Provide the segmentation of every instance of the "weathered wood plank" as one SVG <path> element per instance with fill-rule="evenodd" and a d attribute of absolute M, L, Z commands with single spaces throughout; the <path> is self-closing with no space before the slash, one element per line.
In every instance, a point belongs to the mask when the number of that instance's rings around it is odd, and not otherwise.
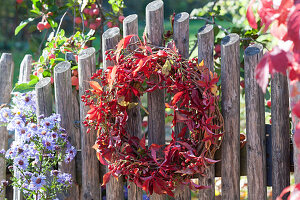
<path fill-rule="evenodd" d="M 113 62 L 106 60 L 106 57 L 105 52 L 110 49 L 114 49 L 118 43 L 120 39 L 120 29 L 116 27 L 109 29 L 103 33 L 102 38 L 103 63 L 103 67 L 105 70 L 108 66 L 113 65 Z M 106 196 L 107 200 L 111 200 L 118 199 L 123 200 L 124 198 L 124 179 L 119 177 L 119 181 L 112 177 L 106 186 Z M 106 170 L 108 171 L 107 167 Z"/>
<path fill-rule="evenodd" d="M 13 56 L 9 53 L 3 53 L 0 59 L 0 105 L 4 104 L 8 104 L 10 102 L 12 87 L 13 79 L 14 65 L 12 57 Z M 8 146 L 8 132 L 6 128 L 7 127 L 1 126 L 0 129 L 0 139 L 1 137 L 0 144 L 0 150 L 4 149 L 7 150 Z M 6 163 L 4 159 L 0 157 L 0 180 L 6 180 Z M 5 198 L 5 189 L 0 195 L 0 200 L 4 200 Z"/>
<path fill-rule="evenodd" d="M 85 103 L 81 101 L 80 104 L 80 127 L 82 135 L 81 140 L 82 169 L 82 175 L 81 173 L 82 181 L 81 200 L 101 199 L 100 190 L 101 192 L 99 174 L 100 170 L 99 166 L 100 164 L 96 156 L 96 152 L 92 147 L 95 143 L 96 137 L 96 133 L 93 131 L 87 134 L 87 127 L 84 126 L 83 122 L 88 111 L 89 107 L 85 106 Z M 89 89 L 89 84 L 90 78 L 96 70 L 95 48 L 87 48 L 80 53 L 78 57 L 78 67 L 79 89 L 79 95 L 81 96 L 85 94 L 85 90 Z"/>
<path fill-rule="evenodd" d="M 21 63 L 20 68 L 18 83 L 23 83 L 28 82 L 30 81 L 30 77 L 32 68 L 32 56 L 30 54 L 26 54 L 24 58 Z"/>
<path fill-rule="evenodd" d="M 222 100 L 221 104 L 222 108 L 222 112 L 224 120 L 224 127 L 225 133 L 223 137 L 222 148 L 222 199 L 226 200 L 231 199 L 240 199 L 240 81 L 239 36 L 236 34 L 230 34 L 223 38 L 221 42 L 221 84 Z"/>
<path fill-rule="evenodd" d="M 263 54 L 263 46 L 259 44 L 255 44 L 246 48 L 244 56 L 245 70 L 245 90 L 246 112 L 246 119 L 247 149 L 247 170 L 248 192 L 248 200 L 255 200 L 260 199 L 262 200 L 267 199 L 266 174 L 266 151 L 265 120 L 264 95 L 261 89 L 257 83 L 255 76 L 255 69 L 261 58 Z"/>
<path fill-rule="evenodd" d="M 214 38 L 213 25 L 206 25 L 201 28 L 200 29 L 198 33 L 198 60 L 199 62 L 204 61 L 204 65 L 208 67 L 209 70 L 213 72 L 214 71 L 213 54 L 214 42 Z M 199 184 L 201 185 L 210 186 L 210 189 L 203 190 L 199 191 L 198 199 L 205 200 L 214 200 L 215 198 L 215 166 L 213 165 L 206 169 L 206 177 L 199 177 Z"/>
<path fill-rule="evenodd" d="M 127 127 L 127 131 L 131 134 L 140 138 L 142 138 L 142 122 L 140 110 L 140 105 L 139 105 L 127 110 L 128 116 Z M 138 35 L 138 16 L 135 14 L 126 17 L 123 22 L 123 37 L 125 37 L 129 35 Z M 143 198 L 142 188 L 137 187 L 135 183 L 127 181 L 127 185 L 129 186 L 128 191 L 128 199 L 137 200 L 142 200 Z M 131 102 L 135 102 L 138 103 L 138 99 L 132 92 L 132 97 Z M 136 42 L 137 38 L 132 38 L 130 42 L 132 42 L 130 43 Z M 137 45 L 133 45 L 128 47 L 129 48 L 135 49 Z"/>
<path fill-rule="evenodd" d="M 206 26 L 201 27 L 198 33 L 198 58 L 199 62 L 203 60 L 204 61 L 204 65 L 208 67 L 210 71 L 214 71 L 214 62 L 213 58 L 214 42 L 214 32 L 213 25 L 209 24 L 205 25 Z"/>
<path fill-rule="evenodd" d="M 36 84 L 35 88 L 36 94 L 37 112 L 37 116 L 44 115 L 44 117 L 47 117 L 51 115 L 52 113 L 53 100 L 52 99 L 52 90 L 51 81 L 50 77 L 47 77 L 42 79 Z"/>
<path fill-rule="evenodd" d="M 175 45 L 178 50 L 180 55 L 182 55 L 183 58 L 188 59 L 189 55 L 189 14 L 185 12 L 183 12 L 176 15 L 175 14 L 174 23 L 174 34 L 173 34 Z M 186 200 L 191 199 L 191 192 L 188 186 L 184 185 L 183 185 L 176 188 L 175 193 L 175 200 Z M 175 135 L 178 135 L 182 129 L 185 125 L 184 123 L 177 123 L 175 127 Z"/>
<path fill-rule="evenodd" d="M 164 90 L 156 90 L 151 93 L 147 93 L 148 109 L 149 113 L 148 120 L 148 144 L 149 146 L 154 143 L 157 144 L 165 144 L 165 97 Z M 150 3 L 146 6 L 146 26 L 145 31 L 147 39 L 147 42 L 153 45 L 162 46 L 163 38 L 162 39 L 164 29 L 163 24 L 164 18 L 163 1 L 157 0 Z M 165 195 L 160 195 L 154 194 L 150 196 L 150 200 L 161 200 L 165 199 Z M 158 77 L 153 76 L 149 78 L 153 81 L 158 81 Z"/>
<path fill-rule="evenodd" d="M 116 27 L 112 28 L 111 28 L 105 31 L 102 36 L 102 45 L 103 63 L 103 68 L 105 69 L 109 66 L 114 64 L 111 61 L 107 60 L 106 59 L 107 56 L 105 54 L 106 51 L 112 49 L 114 49 L 118 43 L 120 39 L 120 29 Z"/>
<path fill-rule="evenodd" d="M 66 61 L 58 64 L 54 69 L 54 78 L 55 100 L 55 109 L 57 114 L 60 114 L 61 118 L 61 126 L 65 129 L 68 134 L 71 145 L 77 146 L 76 141 L 77 136 L 75 134 L 79 132 L 74 131 L 74 120 L 73 105 L 69 102 L 72 102 L 72 95 L 71 72 L 71 64 Z M 75 159 L 69 164 L 62 163 L 59 167 L 60 170 L 71 174 L 73 179 L 73 183 L 71 188 L 68 192 L 64 193 L 64 199 L 72 200 L 75 199 L 80 199 L 79 186 L 77 182 L 76 166 Z"/>
<path fill-rule="evenodd" d="M 279 73 L 275 73 L 272 77 L 271 84 L 271 108 L 272 130 L 272 199 L 275 200 L 284 188 L 290 185 L 290 151 L 289 147 L 290 143 L 289 114 L 289 99 L 287 77 Z"/>

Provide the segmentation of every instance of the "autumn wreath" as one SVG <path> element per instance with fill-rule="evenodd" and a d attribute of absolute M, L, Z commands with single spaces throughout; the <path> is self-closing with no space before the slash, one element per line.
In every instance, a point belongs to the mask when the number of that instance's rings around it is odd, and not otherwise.
<path fill-rule="evenodd" d="M 203 65 L 203 61 L 198 64 L 198 59 L 186 60 L 179 55 L 174 43 L 165 48 L 152 46 L 138 39 L 134 44 L 135 48 L 129 47 L 131 38 L 138 36 L 131 35 L 122 39 L 119 43 L 116 50 L 106 51 L 107 59 L 115 64 L 104 71 L 100 68 L 91 78 L 95 80 L 90 81 L 91 89 L 86 91 L 86 95 L 82 96 L 82 100 L 90 107 L 84 125 L 89 126 L 88 133 L 91 128 L 97 130 L 97 139 L 94 147 L 97 152 L 97 156 L 101 163 L 108 166 L 109 172 L 104 175 L 104 185 L 108 182 L 111 176 L 117 177 L 124 175 L 126 179 L 133 182 L 149 194 L 155 193 L 173 195 L 173 190 L 179 185 L 184 184 L 189 185 L 191 189 L 201 189 L 206 187 L 194 183 L 190 180 L 199 174 L 205 176 L 205 169 L 216 161 L 212 159 L 215 152 L 219 147 L 222 139 L 223 129 L 223 119 L 219 110 L 219 99 L 217 85 L 218 77 L 215 73 L 209 72 L 208 68 Z M 166 89 L 167 95 L 172 96 L 171 101 L 165 104 L 173 110 L 173 127 L 179 122 L 187 124 L 177 136 L 173 131 L 171 141 L 165 145 L 152 144 L 148 147 L 145 136 L 141 139 L 132 135 L 126 128 L 128 116 L 127 108 L 138 105 L 132 101 L 132 97 L 140 98 L 144 94 L 158 89 Z M 159 81 L 153 81 L 149 78 L 153 75 L 157 76 Z"/>

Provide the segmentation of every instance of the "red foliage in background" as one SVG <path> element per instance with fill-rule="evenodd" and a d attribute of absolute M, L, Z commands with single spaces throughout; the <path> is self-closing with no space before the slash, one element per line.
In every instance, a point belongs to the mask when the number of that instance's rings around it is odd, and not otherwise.
<path fill-rule="evenodd" d="M 216 161 L 211 159 L 221 143 L 223 124 L 223 120 L 219 110 L 217 88 L 218 76 L 212 73 L 201 63 L 196 59 L 189 61 L 183 59 L 178 54 L 174 44 L 170 48 L 154 47 L 140 41 L 136 43 L 138 49 L 127 48 L 131 39 L 136 36 L 130 35 L 121 40 L 117 47 L 116 51 L 107 52 L 107 59 L 113 62 L 115 66 L 109 66 L 103 73 L 101 69 L 91 77 L 95 80 L 90 82 L 91 89 L 86 91 L 86 95 L 81 98 L 90 108 L 84 124 L 90 127 L 88 133 L 92 129 L 97 130 L 97 140 L 94 146 L 97 152 L 98 158 L 102 164 L 108 165 L 109 172 L 103 176 L 103 185 L 108 182 L 111 176 L 118 177 L 122 175 L 150 194 L 152 193 L 174 195 L 172 191 L 179 185 L 186 184 L 192 189 L 202 189 L 207 187 L 195 184 L 190 179 L 198 174 L 205 175 L 205 169 Z M 167 106 L 173 110 L 173 127 L 179 122 L 185 123 L 186 127 L 176 136 L 172 132 L 172 139 L 168 145 L 151 144 L 147 146 L 145 136 L 141 139 L 127 132 L 127 109 L 138 105 L 132 101 L 133 95 L 139 99 L 143 94 L 152 92 L 158 89 L 166 89 L 167 94 L 173 96 Z M 157 77 L 155 82 L 151 77 Z"/>
<path fill-rule="evenodd" d="M 293 97 L 299 94 L 297 84 L 300 79 L 300 5 L 300 0 L 281 0 L 279 5 L 277 5 L 271 0 L 258 0 L 259 4 L 258 10 L 258 14 L 261 20 L 261 25 L 264 25 L 264 32 L 270 27 L 271 34 L 279 39 L 280 45 L 276 46 L 270 51 L 266 53 L 256 68 L 256 78 L 258 83 L 262 88 L 264 92 L 268 84 L 268 80 L 269 74 L 279 72 L 285 75 L 288 74 L 289 79 L 292 86 L 291 91 L 291 96 Z M 256 20 L 252 8 L 255 0 L 251 0 L 247 12 L 247 18 L 251 27 L 255 29 L 257 28 Z M 287 192 L 291 191 L 290 199 L 298 199 L 299 195 L 299 184 L 298 186 L 286 188 L 278 198 L 279 200 Z M 299 149 L 300 147 L 300 122 L 296 127 L 294 138 L 295 143 Z M 294 105 L 292 105 L 292 113 L 299 118 L 300 116 L 300 102 L 298 102 Z"/>

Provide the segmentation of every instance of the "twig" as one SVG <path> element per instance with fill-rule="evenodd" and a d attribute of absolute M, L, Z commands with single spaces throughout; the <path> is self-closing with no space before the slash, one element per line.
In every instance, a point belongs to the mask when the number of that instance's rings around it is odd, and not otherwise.
<path fill-rule="evenodd" d="M 215 23 L 215 22 L 208 19 L 204 17 L 190 17 L 191 20 L 202 20 L 207 22 L 208 23 L 212 24 L 216 26 L 226 33 L 226 34 L 230 34 L 227 29 L 224 28 L 220 25 Z"/>
<path fill-rule="evenodd" d="M 59 33 L 62 22 L 65 16 L 69 10 L 69 7 L 65 12 L 60 20 L 60 21 L 55 37 L 55 41 L 56 41 L 58 34 Z"/>

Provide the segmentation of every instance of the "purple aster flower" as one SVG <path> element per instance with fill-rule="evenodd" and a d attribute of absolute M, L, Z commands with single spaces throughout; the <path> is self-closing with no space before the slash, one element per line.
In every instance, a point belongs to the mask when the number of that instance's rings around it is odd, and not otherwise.
<path fill-rule="evenodd" d="M 21 156 L 19 156 L 15 158 L 14 161 L 14 165 L 18 167 L 19 169 L 23 169 L 23 170 L 27 168 L 28 166 L 28 160 L 25 158 Z"/>
<path fill-rule="evenodd" d="M 55 142 L 54 142 L 52 137 L 47 137 L 47 136 L 43 138 L 42 137 L 42 142 L 45 148 L 48 148 L 46 149 L 53 151 L 51 150 L 55 150 L 54 149 Z"/>
<path fill-rule="evenodd" d="M 76 155 L 77 152 L 74 146 L 68 145 L 68 148 L 66 149 L 65 162 L 68 163 L 72 161 Z"/>
<path fill-rule="evenodd" d="M 0 151 L 0 156 L 4 156 L 6 153 L 7 152 L 3 149 L 1 150 Z"/>
<path fill-rule="evenodd" d="M 62 184 L 65 184 L 63 185 L 68 186 L 72 184 L 72 178 L 71 174 L 65 173 L 60 173 L 59 172 L 57 181 Z"/>
<path fill-rule="evenodd" d="M 4 123 L 8 122 L 11 117 L 12 117 L 12 113 L 10 109 L 6 107 L 5 107 L 1 109 L 0 110 L 0 122 L 4 122 Z"/>
<path fill-rule="evenodd" d="M 30 184 L 29 188 L 32 190 L 35 190 L 36 191 L 40 189 L 44 186 L 46 182 L 45 179 L 46 181 L 46 176 L 42 175 L 37 175 L 39 176 L 33 176 L 32 175 Z"/>
<path fill-rule="evenodd" d="M 7 130 L 11 131 L 18 130 L 24 127 L 25 125 L 25 124 L 22 118 L 18 116 L 15 116 L 9 123 L 7 126 Z"/>

